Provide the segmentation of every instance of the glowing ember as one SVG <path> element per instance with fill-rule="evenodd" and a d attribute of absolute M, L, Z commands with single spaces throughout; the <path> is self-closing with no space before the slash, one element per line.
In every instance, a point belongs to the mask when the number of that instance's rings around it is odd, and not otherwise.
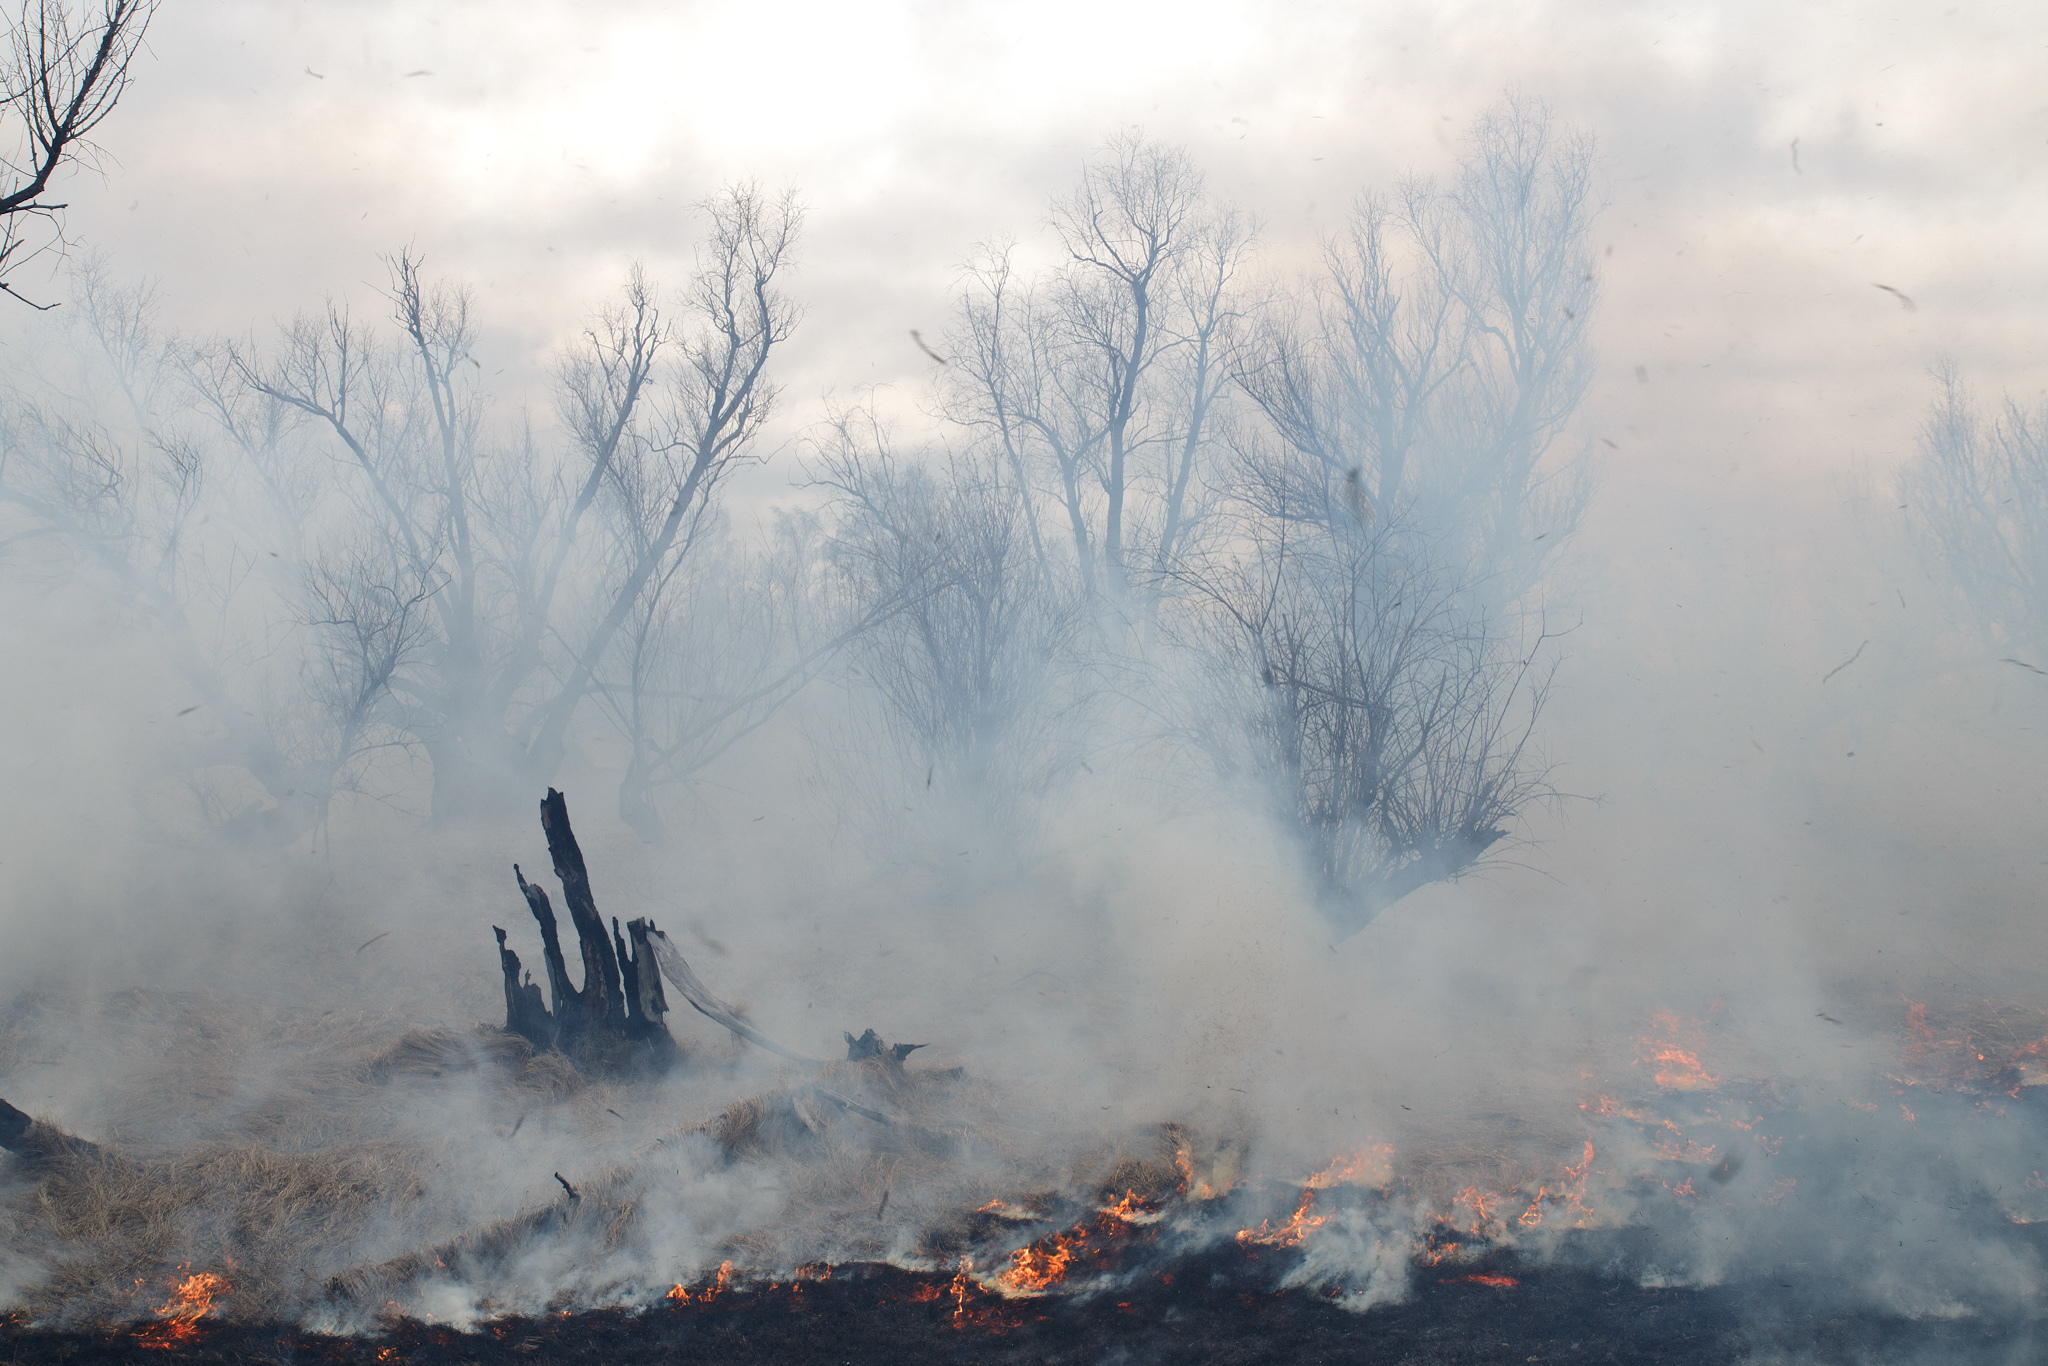
<path fill-rule="evenodd" d="M 232 1287 L 222 1276 L 208 1271 L 189 1275 L 176 1286 L 169 1301 L 153 1310 L 159 1320 L 142 1328 L 136 1334 L 138 1341 L 146 1347 L 167 1349 L 186 1344 L 197 1338 L 199 1321 L 212 1311 L 216 1301 L 230 1293 Z"/>

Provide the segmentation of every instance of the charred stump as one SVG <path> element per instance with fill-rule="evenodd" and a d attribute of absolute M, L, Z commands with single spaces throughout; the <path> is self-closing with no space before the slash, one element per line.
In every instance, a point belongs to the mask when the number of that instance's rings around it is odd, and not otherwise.
<path fill-rule="evenodd" d="M 571 826 L 564 795 L 550 787 L 541 805 L 541 820 L 552 863 L 577 938 L 583 979 L 581 987 L 573 986 L 554 907 L 545 890 L 527 879 L 515 863 L 515 881 L 541 933 L 549 999 L 544 1005 L 539 987 L 507 944 L 505 930 L 495 927 L 506 994 L 507 1031 L 527 1038 L 538 1047 L 559 1046 L 566 1051 L 607 1053 L 607 1041 L 641 1044 L 665 1053 L 674 1047 L 664 1021 L 668 1008 L 648 938 L 653 923 L 639 918 L 628 923 L 622 936 L 616 918 L 608 931 L 595 903 L 585 860 Z"/>

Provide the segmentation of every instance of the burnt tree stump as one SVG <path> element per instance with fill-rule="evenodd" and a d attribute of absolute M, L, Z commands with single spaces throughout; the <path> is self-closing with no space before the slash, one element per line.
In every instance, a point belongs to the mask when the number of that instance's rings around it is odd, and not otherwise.
<path fill-rule="evenodd" d="M 506 931 L 494 926 L 506 996 L 506 1030 L 529 1039 L 537 1048 L 558 1047 L 570 1053 L 609 1054 L 607 1043 L 634 1043 L 665 1054 L 675 1047 L 664 1020 L 668 1007 L 648 937 L 653 923 L 642 918 L 629 921 L 622 935 L 616 918 L 608 931 L 595 903 L 584 858 L 572 829 L 564 795 L 550 787 L 541 805 L 541 820 L 552 863 L 577 936 L 583 983 L 573 987 L 554 908 L 545 890 L 527 879 L 515 863 L 515 881 L 541 932 L 548 999 L 544 1005 L 540 989 L 506 942 Z"/>

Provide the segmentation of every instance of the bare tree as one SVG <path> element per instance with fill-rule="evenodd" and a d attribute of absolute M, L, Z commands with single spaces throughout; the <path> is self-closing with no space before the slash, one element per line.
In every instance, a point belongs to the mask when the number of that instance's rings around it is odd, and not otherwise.
<path fill-rule="evenodd" d="M 1210 713 L 1197 738 L 1229 776 L 1251 779 L 1275 796 L 1283 820 L 1303 841 L 1326 912 L 1349 933 L 1424 884 L 1456 877 L 1484 860 L 1526 806 L 1555 795 L 1530 746 L 1551 676 L 1540 628 L 1526 638 L 1478 609 L 1429 535 L 1364 515 L 1347 483 L 1289 446 L 1249 449 L 1241 459 L 1236 554 L 1180 573 L 1194 590 L 1175 623 L 1208 660 L 1224 725 Z"/>
<path fill-rule="evenodd" d="M 839 411 L 813 444 L 812 478 L 834 495 L 833 553 L 859 626 L 851 652 L 861 677 L 886 714 L 886 731 L 913 779 L 952 803 L 1013 829 L 1027 816 L 1026 804 L 1068 765 L 1070 682 L 1081 615 L 1077 593 L 1045 571 L 1029 540 L 1025 498 L 999 448 L 904 455 L 869 411 Z"/>
<path fill-rule="evenodd" d="M 1999 410 L 1986 416 L 1953 365 L 1945 363 L 1935 369 L 1939 392 L 1921 428 L 1916 455 L 1900 473 L 1898 482 L 1906 529 L 1937 581 L 1950 586 L 1960 600 L 1962 618 L 1994 645 L 2040 657 L 2048 651 L 2048 403 L 2029 410 L 2008 396 Z"/>
<path fill-rule="evenodd" d="M 410 251 L 392 258 L 385 318 L 365 320 L 338 303 L 292 320 L 271 343 L 185 342 L 154 334 L 148 292 L 115 289 L 94 265 L 80 271 L 81 327 L 93 336 L 92 382 L 53 376 L 14 405 L 0 481 L 17 559 L 78 571 L 161 628 L 215 733 L 194 768 L 240 776 L 208 804 L 219 818 L 289 840 L 319 823 L 333 794 L 353 788 L 374 761 L 430 764 L 436 820 L 487 813 L 555 772 L 573 720 L 593 698 L 667 699 L 629 726 L 637 757 L 627 787 L 642 794 L 685 775 L 787 697 L 806 673 L 742 678 L 751 646 L 718 653 L 719 669 L 700 670 L 664 632 L 757 624 L 763 614 L 705 609 L 720 592 L 754 591 L 690 569 L 727 473 L 748 459 L 775 396 L 768 363 L 797 318 L 778 286 L 799 226 L 795 205 L 741 186 L 709 204 L 710 240 L 671 317 L 640 272 L 561 358 L 556 377 L 565 449 L 550 449 L 531 429 L 495 425 L 477 359 L 474 302 L 467 291 L 431 283 Z"/>
<path fill-rule="evenodd" d="M 11 146 L 0 159 L 6 182 L 0 186 L 0 290 L 20 297 L 6 277 L 44 248 L 23 251 L 32 241 L 28 225 L 43 224 L 52 241 L 62 241 L 59 217 L 66 205 L 53 199 L 53 182 L 65 166 L 94 158 L 90 136 L 112 112 L 129 85 L 131 65 L 156 10 L 156 0 L 105 0 L 74 15 L 66 0 L 25 0 L 10 25 L 8 62 L 0 77 Z"/>
<path fill-rule="evenodd" d="M 1255 242 L 1255 226 L 1243 214 L 1213 209 L 1188 154 L 1129 133 L 1110 140 L 1104 159 L 1087 165 L 1075 190 L 1054 202 L 1052 225 L 1067 263 L 1044 279 L 1018 279 L 1012 247 L 999 246 L 971 271 L 949 346 L 958 357 L 944 407 L 954 421 L 991 438 L 1026 500 L 1027 529 L 1042 567 L 1055 567 L 1039 518 L 1040 481 L 1065 528 L 1073 569 L 1089 596 L 1120 605 L 1147 596 L 1198 518 L 1199 469 L 1225 389 L 1227 333 L 1240 310 L 1239 283 Z"/>
<path fill-rule="evenodd" d="M 416 578 L 396 589 L 370 578 L 347 545 L 318 537 L 317 465 L 284 408 L 239 386 L 218 348 L 193 348 L 158 331 L 150 286 L 121 287 L 89 260 L 74 275 L 73 339 L 84 347 L 77 366 L 39 377 L 18 373 L 0 485 L 17 565 L 93 586 L 161 642 L 192 705 L 180 710 L 182 764 L 199 805 L 225 830 L 266 840 L 293 839 L 318 825 L 335 793 L 355 789 L 374 755 L 395 740 L 388 686 L 420 640 L 415 623 L 430 586 Z M 226 432 L 226 448 L 207 439 Z"/>
<path fill-rule="evenodd" d="M 380 535 L 383 596 L 409 601 L 404 584 L 430 582 L 431 635 L 389 683 L 432 765 L 437 820 L 494 809 L 510 778 L 545 783 L 561 760 L 571 719 L 602 684 L 600 671 L 628 623 L 653 624 L 725 476 L 746 458 L 775 398 L 767 361 L 797 320 L 777 284 L 800 225 L 795 204 L 742 185 L 710 203 L 711 241 L 681 303 L 681 327 L 666 319 L 655 287 L 636 269 L 619 304 L 599 315 L 557 365 L 559 408 L 573 447 L 561 477 L 537 479 L 530 440 L 508 452 L 513 478 L 480 476 L 483 415 L 469 294 L 427 285 L 410 253 L 392 260 L 390 303 L 401 341 L 387 345 L 338 307 L 292 322 L 271 354 L 237 351 L 231 359 L 247 388 L 303 415 L 329 432 L 352 475 L 360 522 Z M 594 598 L 582 590 L 590 575 L 601 578 Z"/>
<path fill-rule="evenodd" d="M 1498 610 L 1533 586 L 1546 560 L 1575 528 L 1591 492 L 1590 465 L 1583 453 L 1547 468 L 1544 463 L 1584 394 L 1592 370 L 1585 334 L 1598 291 L 1591 245 L 1593 147 L 1586 137 L 1558 129 L 1542 105 L 1512 98 L 1480 120 L 1449 186 L 1410 181 L 1395 195 L 1362 196 L 1345 233 L 1325 244 L 1323 269 L 1299 307 L 1269 312 L 1256 344 L 1239 355 L 1237 377 L 1285 442 L 1343 482 L 1349 495 L 1376 513 L 1393 512 L 1457 548 L 1470 591 L 1483 591 Z"/>

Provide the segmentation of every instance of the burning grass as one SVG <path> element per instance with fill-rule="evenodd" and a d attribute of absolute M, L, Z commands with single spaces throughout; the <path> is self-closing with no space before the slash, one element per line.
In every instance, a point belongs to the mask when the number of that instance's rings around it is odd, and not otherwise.
<path fill-rule="evenodd" d="M 702 1061 L 671 1078 L 599 1079 L 498 1030 L 400 1029 L 364 1019 L 323 1025 L 292 1040 L 309 1067 L 277 1085 L 307 1108 L 288 1113 L 268 1086 L 235 1096 L 240 1136 L 182 1118 L 158 1138 L 95 1145 L 51 1142 L 36 1155 L 0 1159 L 0 1237 L 37 1269 L 16 1304 L 43 1325 L 138 1325 L 135 1340 L 169 1350 L 221 1325 L 297 1319 L 368 1332 L 395 1316 L 432 1314 L 457 1325 L 591 1304 L 721 1305 L 752 1294 L 805 1295 L 863 1265 L 903 1267 L 908 1288 L 962 1323 L 1024 1324 L 1033 1303 L 1126 1296 L 1226 1248 L 1266 1291 L 1301 1287 L 1353 1308 L 1387 1305 L 1427 1284 L 1504 1294 L 1534 1267 L 1614 1237 L 1642 1263 L 1711 1282 L 1669 1234 L 1692 1226 L 1761 1229 L 1827 1179 L 1832 1148 L 1805 1149 L 1818 1122 L 1859 1124 L 1859 1142 L 1909 1144 L 1928 1111 L 2034 1132 L 2043 1093 L 2028 1080 L 2044 1018 L 2006 1005 L 1942 1012 L 1909 1001 L 1896 1012 L 1890 1063 L 1868 1100 L 1847 1095 L 1828 1113 L 1742 1056 L 1714 1018 L 1652 1013 L 1630 1058 L 1585 1082 L 1577 1102 L 1545 1112 L 1420 1116 L 1386 1139 L 1369 1134 L 1313 1170 L 1263 1170 L 1254 1128 L 1202 1132 L 1173 1123 L 1060 1146 L 1031 1131 L 993 1080 L 883 1057 L 783 1070 L 766 1090 Z M 223 1071 L 247 1042 L 196 1019 L 198 1004 L 124 999 L 119 1010 L 155 1014 Z M 435 1104 L 458 1107 L 482 1129 L 475 1154 L 448 1150 L 379 1120 Z M 2048 1226 L 2048 1179 L 2018 1180 L 1987 1217 L 2018 1237 Z M 475 1188 L 463 1165 L 486 1159 L 528 1177 L 493 1208 L 450 1195 Z M 1656 1229 L 1664 1244 L 1625 1240 Z"/>

